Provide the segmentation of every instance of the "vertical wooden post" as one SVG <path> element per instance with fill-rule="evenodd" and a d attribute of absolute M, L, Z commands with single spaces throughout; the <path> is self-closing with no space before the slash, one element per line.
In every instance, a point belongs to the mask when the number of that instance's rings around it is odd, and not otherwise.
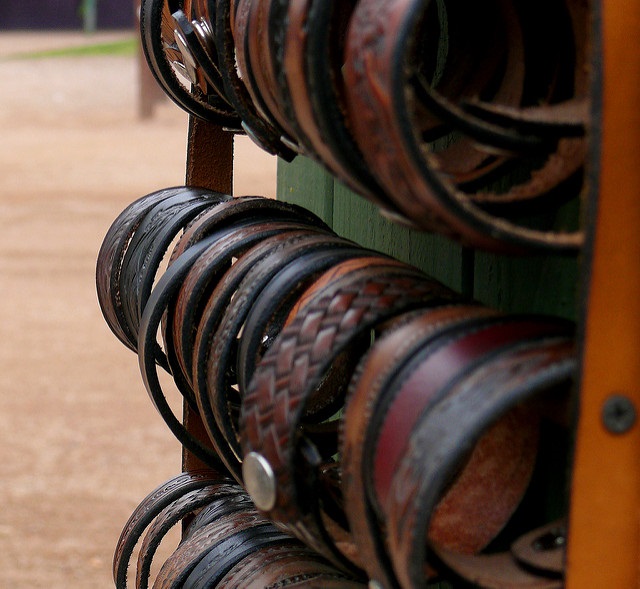
<path fill-rule="evenodd" d="M 94 33 L 97 29 L 97 0 L 82 0 L 81 8 L 83 23 L 83 31 L 88 34 Z"/>
<path fill-rule="evenodd" d="M 233 168 L 233 135 L 220 127 L 190 116 L 187 148 L 186 185 L 206 188 L 228 194 L 232 194 Z M 188 405 L 183 403 L 183 423 L 190 432 L 205 444 L 211 445 L 200 416 L 192 411 Z M 207 467 L 202 462 L 187 450 L 183 450 L 182 464 L 184 472 Z"/>
<path fill-rule="evenodd" d="M 602 136 L 592 142 L 601 150 L 594 159 L 599 163 L 599 180 L 592 179 L 597 196 L 592 218 L 592 247 L 590 264 L 586 264 L 587 283 L 587 302 L 584 314 L 584 342 L 579 414 L 572 485 L 566 585 L 568 589 L 601 588 L 629 589 L 640 587 L 640 423 L 640 296 L 640 168 L 637 163 L 640 152 L 640 50 L 629 40 L 640 38 L 640 3 L 620 0 L 594 2 L 596 15 L 601 17 L 601 29 L 595 32 L 596 41 L 603 40 L 595 70 L 601 69 L 602 85 L 593 92 L 596 110 L 596 133 Z"/>
<path fill-rule="evenodd" d="M 167 98 L 151 72 L 144 56 L 138 33 L 137 56 L 138 80 L 138 114 L 141 119 L 148 119 L 152 117 L 155 105 Z M 141 0 L 134 0 L 133 8 L 136 20 L 139 24 Z M 139 32 L 139 25 L 137 29 Z"/>

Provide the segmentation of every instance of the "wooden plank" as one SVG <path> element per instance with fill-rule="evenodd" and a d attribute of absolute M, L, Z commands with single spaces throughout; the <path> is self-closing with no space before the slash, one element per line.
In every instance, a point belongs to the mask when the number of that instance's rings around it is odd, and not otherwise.
<path fill-rule="evenodd" d="M 467 277 L 465 273 L 468 269 L 463 262 L 463 248 L 449 240 L 437 236 L 414 230 L 383 217 L 376 206 L 350 191 L 337 182 L 334 189 L 334 209 L 333 226 L 337 233 L 366 247 L 370 247 L 393 256 L 420 268 L 433 277 L 459 292 L 466 290 Z"/>
<path fill-rule="evenodd" d="M 640 168 L 637 163 L 640 150 L 640 52 L 636 44 L 628 41 L 640 37 L 640 3 L 612 0 L 608 2 L 594 2 L 595 21 L 596 77 L 603 76 L 593 93 L 593 159 L 595 163 L 592 184 L 594 205 L 590 219 L 592 245 L 588 275 L 587 302 L 583 317 L 584 336 L 579 414 L 573 472 L 567 564 L 567 589 L 581 589 L 585 587 L 636 588 L 640 586 L 640 430 L 636 413 L 640 408 L 640 247 L 638 232 L 640 226 Z M 606 411 L 613 394 L 619 396 L 620 403 Z"/>
<path fill-rule="evenodd" d="M 569 257 L 550 258 L 543 256 L 534 256 L 523 258 L 495 255 L 477 251 L 475 255 L 474 290 L 474 298 L 490 306 L 510 313 L 535 313 L 548 314 L 575 320 L 576 316 L 575 304 L 577 295 L 577 260 Z"/>
<path fill-rule="evenodd" d="M 320 166 L 307 158 L 299 156 L 289 163 L 281 159 L 278 160 L 277 199 L 300 205 L 313 212 L 328 224 L 332 225 L 334 213 L 333 208 L 334 178 Z"/>

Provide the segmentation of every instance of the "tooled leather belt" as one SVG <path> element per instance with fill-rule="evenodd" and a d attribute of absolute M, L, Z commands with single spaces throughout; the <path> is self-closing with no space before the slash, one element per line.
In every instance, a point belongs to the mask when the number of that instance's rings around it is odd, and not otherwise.
<path fill-rule="evenodd" d="M 389 260 L 365 260 L 357 267 L 350 261 L 329 271 L 336 279 L 305 306 L 282 331 L 260 362 L 243 400 L 240 421 L 244 452 L 243 479 L 257 506 L 341 567 L 354 566 L 338 549 L 322 523 L 318 501 L 316 480 L 321 476 L 317 470 L 322 464 L 321 450 L 300 437 L 305 413 L 312 400 L 321 407 L 326 404 L 325 399 L 313 399 L 313 394 L 335 358 L 351 344 L 378 324 L 404 311 L 421 306 L 438 304 L 453 298 L 453 292 L 404 265 L 393 265 Z M 306 477 L 295 476 L 301 469 L 307 473 Z"/>
<path fill-rule="evenodd" d="M 136 573 L 136 589 L 146 589 L 150 582 L 152 561 L 162 540 L 173 526 L 182 521 L 184 526 L 183 538 L 179 545 L 158 570 L 152 586 L 166 589 L 182 587 L 191 589 L 253 587 L 343 587 L 353 589 L 364 585 L 327 564 L 321 557 L 292 537 L 285 534 L 258 514 L 244 489 L 216 471 L 198 471 L 182 474 L 161 485 L 144 499 L 133 513 L 122 532 L 115 555 L 113 570 L 116 588 L 123 589 L 127 588 L 127 572 L 136 544 L 142 539 Z"/>

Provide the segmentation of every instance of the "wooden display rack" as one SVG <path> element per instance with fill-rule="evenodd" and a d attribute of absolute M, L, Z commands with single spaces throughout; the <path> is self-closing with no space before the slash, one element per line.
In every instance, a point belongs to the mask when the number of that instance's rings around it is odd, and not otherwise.
<path fill-rule="evenodd" d="M 571 481 L 566 583 L 567 589 L 627 589 L 640 587 L 640 429 L 634 416 L 640 402 L 640 53 L 635 42 L 640 36 L 640 4 L 614 0 L 594 4 L 593 11 L 601 26 L 594 36 L 594 81 L 587 213 L 588 246 L 580 260 L 535 258 L 517 259 L 470 251 L 439 237 L 414 233 L 383 220 L 371 204 L 353 195 L 316 166 L 301 158 L 279 166 L 278 197 L 306 206 L 332 225 L 337 233 L 420 266 L 432 276 L 463 293 L 507 311 L 526 310 L 567 316 L 577 320 L 582 344 L 582 371 L 576 396 L 575 453 Z M 215 126 L 192 118 L 189 129 L 186 183 L 232 193 L 233 152 L 232 135 Z M 206 436 L 198 417 L 185 408 L 185 424 L 204 441 Z M 186 471 L 203 466 L 187 452 L 182 463 Z"/>

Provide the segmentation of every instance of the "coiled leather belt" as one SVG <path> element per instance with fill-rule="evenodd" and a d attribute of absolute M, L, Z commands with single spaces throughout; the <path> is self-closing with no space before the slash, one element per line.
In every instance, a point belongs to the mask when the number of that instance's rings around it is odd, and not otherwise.
<path fill-rule="evenodd" d="M 331 566 L 303 544 L 279 530 L 256 512 L 249 498 L 242 488 L 216 471 L 200 471 L 180 475 L 158 487 L 135 510 L 121 534 L 114 560 L 114 580 L 118 589 L 127 588 L 127 570 L 136 544 L 142 539 L 137 565 L 136 589 L 144 589 L 149 586 L 152 560 L 161 541 L 173 526 L 186 519 L 184 536 L 178 547 L 166 560 L 155 576 L 153 587 L 166 589 L 182 587 L 186 589 L 223 588 L 244 589 L 271 587 L 342 587 L 352 589 L 365 586 Z"/>
<path fill-rule="evenodd" d="M 216 470 L 227 474 L 220 486 L 200 474 L 149 496 L 159 515 L 150 516 L 142 506 L 127 526 L 116 553 L 114 575 L 122 587 L 135 540 L 150 525 L 138 566 L 138 585 L 144 588 L 159 541 L 173 524 L 194 512 L 194 521 L 182 544 L 159 572 L 157 587 L 202 587 L 253 579 L 244 564 L 273 554 L 289 563 L 287 551 L 316 555 L 302 557 L 305 581 L 350 586 L 366 576 L 383 587 L 421 588 L 432 575 L 462 578 L 485 587 L 558 587 L 562 574 L 562 551 L 534 550 L 522 534 L 529 531 L 542 546 L 546 521 L 531 517 L 518 524 L 521 501 L 532 485 L 547 489 L 534 470 L 547 437 L 547 417 L 565 404 L 576 368 L 572 323 L 555 318 L 530 315 L 506 315 L 465 299 L 415 268 L 341 238 L 307 210 L 257 197 L 234 198 L 198 189 L 176 188 L 151 194 L 127 207 L 110 229 L 101 248 L 96 276 L 102 311 L 115 334 L 138 355 L 143 381 L 155 406 L 179 442 Z M 188 403 L 203 418 L 209 444 L 195 438 L 172 412 L 157 371 L 158 365 L 168 370 Z M 267 576 L 290 569 L 274 565 Z"/>
<path fill-rule="evenodd" d="M 301 153 L 317 161 L 350 188 L 376 204 L 388 217 L 424 230 L 442 233 L 467 245 L 500 252 L 528 253 L 532 251 L 577 253 L 584 239 L 577 220 L 562 212 L 569 201 L 578 208 L 584 181 L 588 123 L 589 5 L 582 0 L 546 1 L 534 8 L 511 0 L 494 0 L 481 6 L 469 0 L 368 0 L 341 2 L 274 0 L 201 0 L 194 2 L 143 0 L 143 36 L 150 65 L 169 93 L 193 114 L 220 123 L 219 100 L 232 106 L 245 132 L 262 148 L 289 160 Z M 190 72 L 194 82 L 192 93 L 176 87 L 168 62 Z"/>

